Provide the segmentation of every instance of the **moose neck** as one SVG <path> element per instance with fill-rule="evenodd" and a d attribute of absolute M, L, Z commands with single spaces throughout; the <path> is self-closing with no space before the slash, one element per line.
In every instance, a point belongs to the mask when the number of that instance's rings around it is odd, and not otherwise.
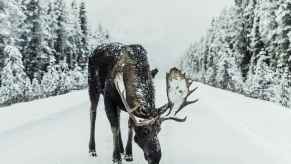
<path fill-rule="evenodd" d="M 124 80 L 126 91 L 126 98 L 128 103 L 130 107 L 139 106 L 133 113 L 135 115 L 139 117 L 145 118 L 149 118 L 155 115 L 155 94 L 152 79 L 149 68 L 149 64 L 143 65 L 142 65 L 138 63 L 136 64 L 126 64 L 123 71 L 124 71 Z"/>

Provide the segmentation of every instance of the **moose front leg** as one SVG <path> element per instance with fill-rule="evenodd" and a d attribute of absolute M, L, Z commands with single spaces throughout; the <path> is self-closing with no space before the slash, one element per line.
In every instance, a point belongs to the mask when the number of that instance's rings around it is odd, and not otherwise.
<path fill-rule="evenodd" d="M 120 125 L 120 110 L 117 108 L 105 97 L 105 108 L 107 116 L 108 119 L 110 123 L 113 136 L 113 163 L 116 164 L 121 164 L 122 162 L 121 154 L 122 152 L 121 147 L 123 148 L 121 140 Z"/>
<path fill-rule="evenodd" d="M 121 132 L 119 129 L 119 149 L 121 154 L 124 154 L 124 149 L 122 139 Z"/>
<path fill-rule="evenodd" d="M 89 148 L 89 153 L 92 157 L 96 157 L 97 156 L 95 146 L 95 126 L 96 114 L 96 110 L 94 111 L 91 110 L 90 113 L 90 133 Z"/>
<path fill-rule="evenodd" d="M 132 143 L 133 131 L 132 127 L 133 129 L 133 123 L 131 119 L 129 117 L 128 124 L 128 139 L 125 151 L 126 151 L 125 154 L 124 159 L 127 161 L 133 161 L 132 148 Z"/>

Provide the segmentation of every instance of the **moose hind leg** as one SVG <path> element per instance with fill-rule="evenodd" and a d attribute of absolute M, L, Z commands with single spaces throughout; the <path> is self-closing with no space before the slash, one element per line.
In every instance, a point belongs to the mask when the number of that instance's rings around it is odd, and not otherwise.
<path fill-rule="evenodd" d="M 95 126 L 97 107 L 99 99 L 99 95 L 101 94 L 97 93 L 94 97 L 92 95 L 90 96 L 91 98 L 90 117 L 90 131 L 89 148 L 89 154 L 94 157 L 96 157 L 97 156 L 95 146 Z"/>
<path fill-rule="evenodd" d="M 90 76 L 90 73 L 89 76 L 88 82 L 89 88 L 89 94 L 91 106 L 90 107 L 90 131 L 89 148 L 89 153 L 92 157 L 96 157 L 97 156 L 95 146 L 95 130 L 96 112 L 98 103 L 100 95 L 100 90 L 101 90 L 98 78 L 99 77 L 95 75 L 97 74 L 92 74 L 92 71 Z"/>
<path fill-rule="evenodd" d="M 133 132 L 132 125 L 132 121 L 129 117 L 128 124 L 128 139 L 125 151 L 125 155 L 124 158 L 126 161 L 133 161 L 132 148 L 132 142 Z"/>

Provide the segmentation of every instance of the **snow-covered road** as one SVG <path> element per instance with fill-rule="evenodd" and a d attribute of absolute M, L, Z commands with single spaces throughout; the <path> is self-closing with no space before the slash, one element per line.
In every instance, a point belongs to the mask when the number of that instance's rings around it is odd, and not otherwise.
<path fill-rule="evenodd" d="M 184 123 L 166 122 L 159 136 L 162 147 L 162 164 L 261 164 L 281 164 L 291 163 L 291 134 L 290 130 L 291 120 L 291 115 L 290 111 L 274 104 L 244 97 L 239 95 L 195 83 L 201 87 L 194 95 L 201 100 L 183 112 L 188 114 L 188 121 Z M 4 108 L 0 108 L 0 164 L 111 164 L 112 146 L 112 134 L 103 107 L 102 97 L 99 104 L 96 125 L 96 146 L 98 157 L 92 158 L 88 156 L 89 123 L 89 106 L 87 90 L 74 92 L 66 95 L 19 104 Z M 165 94 L 163 82 L 157 81 L 157 87 L 157 104 L 165 103 Z M 134 143 L 134 160 L 131 164 L 145 164 L 141 150 Z M 127 131 L 127 115 L 123 112 L 122 119 L 123 138 L 125 143 Z"/>

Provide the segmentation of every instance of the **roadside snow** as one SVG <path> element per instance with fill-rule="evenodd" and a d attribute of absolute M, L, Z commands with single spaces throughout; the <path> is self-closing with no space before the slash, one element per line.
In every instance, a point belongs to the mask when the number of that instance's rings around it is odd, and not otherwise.
<path fill-rule="evenodd" d="M 29 102 L 15 104 L 7 107 L 0 108 L 0 134 L 6 131 L 8 131 L 18 127 L 23 126 L 32 122 L 43 119 L 47 117 L 52 114 L 60 113 L 71 108 L 81 104 L 83 102 L 87 101 L 88 97 L 84 95 L 88 92 L 85 90 L 80 91 L 74 91 L 67 94 L 33 101 Z"/>

